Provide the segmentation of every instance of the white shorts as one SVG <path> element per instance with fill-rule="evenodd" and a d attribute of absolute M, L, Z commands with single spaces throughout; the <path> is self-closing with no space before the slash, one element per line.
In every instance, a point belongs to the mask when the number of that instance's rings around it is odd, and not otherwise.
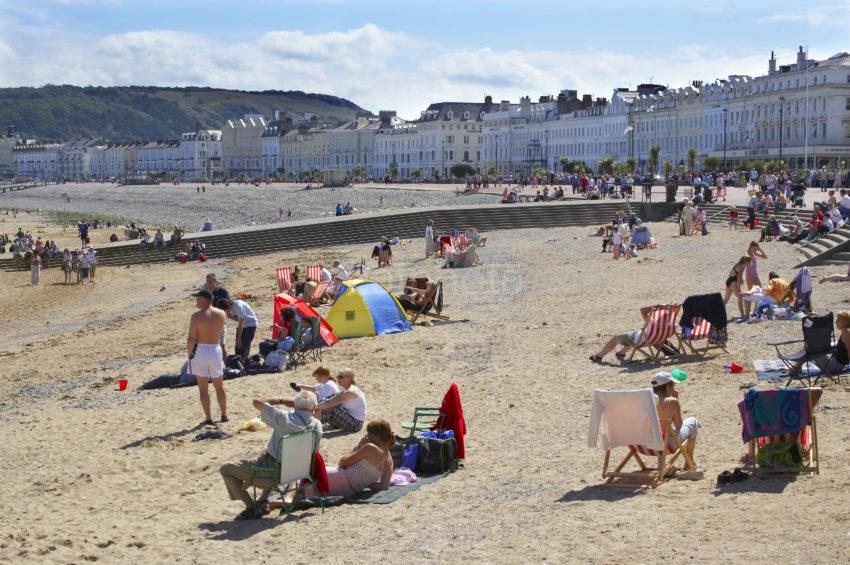
<path fill-rule="evenodd" d="M 210 380 L 222 377 L 223 373 L 224 365 L 222 357 L 222 350 L 220 344 L 197 344 L 194 356 L 188 361 L 188 374 L 198 377 L 208 377 Z"/>

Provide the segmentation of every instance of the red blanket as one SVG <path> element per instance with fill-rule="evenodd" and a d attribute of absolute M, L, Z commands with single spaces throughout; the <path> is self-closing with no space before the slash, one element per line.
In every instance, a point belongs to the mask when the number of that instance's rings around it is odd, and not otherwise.
<path fill-rule="evenodd" d="M 444 398 L 439 412 L 446 415 L 439 426 L 442 429 L 449 429 L 453 430 L 456 440 L 458 448 L 458 459 L 465 459 L 464 437 L 466 432 L 466 428 L 462 405 L 457 385 L 453 383 L 448 390 Z"/>
<path fill-rule="evenodd" d="M 314 455 L 313 470 L 313 475 L 317 482 L 317 490 L 322 494 L 329 494 L 330 490 L 326 468 L 323 458 L 318 450 Z M 304 479 L 303 483 L 309 483 L 309 479 Z"/>

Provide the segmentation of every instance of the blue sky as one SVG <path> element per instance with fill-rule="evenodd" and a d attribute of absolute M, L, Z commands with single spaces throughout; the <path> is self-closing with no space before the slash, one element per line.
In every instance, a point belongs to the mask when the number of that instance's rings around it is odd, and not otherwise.
<path fill-rule="evenodd" d="M 680 87 L 695 79 L 708 81 L 731 74 L 763 74 L 772 48 L 782 62 L 792 62 L 798 44 L 808 45 L 811 56 L 821 59 L 850 48 L 850 0 L 792 2 L 751 0 L 702 2 L 557 2 L 362 0 L 246 0 L 236 2 L 181 0 L 0 0 L 0 86 L 56 83 L 110 85 L 138 84 L 201 85 L 248 89 L 295 89 L 344 96 L 370 110 L 395 109 L 404 117 L 414 117 L 433 100 L 477 100 L 490 93 L 497 100 L 552 93 L 568 88 L 607 97 L 614 88 L 649 81 Z"/>

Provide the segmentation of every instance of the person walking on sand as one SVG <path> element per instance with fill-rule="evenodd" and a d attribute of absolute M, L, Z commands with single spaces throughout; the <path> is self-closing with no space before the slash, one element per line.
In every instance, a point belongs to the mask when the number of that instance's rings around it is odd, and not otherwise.
<path fill-rule="evenodd" d="M 434 241 L 433 220 L 428 219 L 425 230 L 425 255 L 427 259 L 429 257 L 436 252 L 436 246 Z"/>
<path fill-rule="evenodd" d="M 204 425 L 212 425 L 210 398 L 208 390 L 209 383 L 213 384 L 221 414 L 221 422 L 227 422 L 226 397 L 223 385 L 223 361 L 220 341 L 226 320 L 225 312 L 212 306 L 213 294 L 205 288 L 193 294 L 199 311 L 192 314 L 187 338 L 188 368 L 189 374 L 195 377 L 199 392 L 200 400 L 205 416 Z"/>
<path fill-rule="evenodd" d="M 35 252 L 32 256 L 30 263 L 31 269 L 31 284 L 34 286 L 39 286 L 40 282 L 40 275 L 42 266 L 42 262 L 39 253 Z"/>

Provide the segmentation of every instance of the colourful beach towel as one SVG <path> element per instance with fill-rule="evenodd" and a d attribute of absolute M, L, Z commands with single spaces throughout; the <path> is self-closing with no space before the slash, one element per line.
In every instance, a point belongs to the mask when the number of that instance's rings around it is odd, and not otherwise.
<path fill-rule="evenodd" d="M 737 405 L 743 422 L 742 431 L 742 438 L 745 443 L 757 437 L 772 436 L 784 433 L 798 432 L 811 422 L 808 399 L 808 389 L 792 388 L 761 390 L 751 388 L 745 395 L 744 399 Z"/>

